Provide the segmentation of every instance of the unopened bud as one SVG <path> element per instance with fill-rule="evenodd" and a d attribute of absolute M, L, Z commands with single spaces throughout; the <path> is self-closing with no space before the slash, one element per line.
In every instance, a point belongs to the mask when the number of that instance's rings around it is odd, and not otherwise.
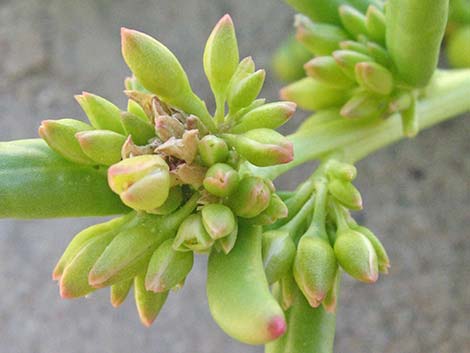
<path fill-rule="evenodd" d="M 344 181 L 339 179 L 334 179 L 328 183 L 328 189 L 332 196 L 337 200 L 343 205 L 348 208 L 352 210 L 358 210 L 362 209 L 362 198 L 359 191 L 357 190 L 351 182 Z"/>
<path fill-rule="evenodd" d="M 204 227 L 208 233 L 214 240 L 222 238 L 227 236 L 233 232 L 236 226 L 236 220 L 234 215 L 230 208 L 224 205 L 220 204 L 210 204 L 203 207 L 201 211 L 202 220 Z"/>
<path fill-rule="evenodd" d="M 122 54 L 127 64 L 133 73 L 145 88 L 156 94 L 166 102 L 183 110 L 188 113 L 208 115 L 207 109 L 202 101 L 193 92 L 186 74 L 179 62 L 172 52 L 162 44 L 153 38 L 143 33 L 125 28 L 121 28 L 122 50 Z"/>
<path fill-rule="evenodd" d="M 121 161 L 121 149 L 126 140 L 126 137 L 120 134 L 107 130 L 92 130 L 90 131 L 85 131 L 77 133 L 76 136 L 82 150 L 86 155 L 98 164 L 109 166 Z"/>
<path fill-rule="evenodd" d="M 263 265 L 268 283 L 271 284 L 276 282 L 286 275 L 292 267 L 293 262 L 296 250 L 295 244 L 287 231 L 274 230 L 263 233 L 262 248 Z"/>
<path fill-rule="evenodd" d="M 211 87 L 215 95 L 225 95 L 227 88 L 234 73 L 237 68 L 239 59 L 238 46 L 234 26 L 231 17 L 225 14 L 219 21 L 214 28 L 209 37 L 206 44 L 203 58 L 204 70 L 209 81 Z"/>
<path fill-rule="evenodd" d="M 230 252 L 233 248 L 236 242 L 238 233 L 238 224 L 239 223 L 235 222 L 235 227 L 233 231 L 227 236 L 216 241 L 215 246 L 226 254 L 230 253 Z"/>
<path fill-rule="evenodd" d="M 296 39 L 301 43 L 316 56 L 329 55 L 335 50 L 339 49 L 339 42 L 347 40 L 349 36 L 339 27 L 335 25 L 324 23 L 319 23 L 313 22 L 305 16 L 299 14 L 295 16 L 295 21 L 294 25 L 297 29 L 296 34 Z"/>
<path fill-rule="evenodd" d="M 296 108 L 296 104 L 291 102 L 275 102 L 273 103 L 265 104 L 250 111 L 241 117 L 238 122 L 230 131 L 234 133 L 243 133 L 253 129 L 264 128 L 275 129 L 281 126 L 289 120 L 294 113 Z"/>
<path fill-rule="evenodd" d="M 211 166 L 217 163 L 225 162 L 228 156 L 228 146 L 224 140 L 214 135 L 207 135 L 200 140 L 198 145 L 198 149 L 199 155 L 204 165 Z"/>
<path fill-rule="evenodd" d="M 384 115 L 387 108 L 388 102 L 388 98 L 376 95 L 366 92 L 359 92 L 353 96 L 345 103 L 341 109 L 340 114 L 344 117 L 350 119 L 371 119 L 378 118 Z"/>
<path fill-rule="evenodd" d="M 276 193 L 271 194 L 271 199 L 268 207 L 258 215 L 250 219 L 250 223 L 260 225 L 269 225 L 275 223 L 278 219 L 282 219 L 288 217 L 288 211 L 287 207 L 280 197 Z"/>
<path fill-rule="evenodd" d="M 312 54 L 293 36 L 289 36 L 278 48 L 273 55 L 272 63 L 272 67 L 275 74 L 281 81 L 288 82 L 300 79 L 304 76 L 304 71 L 302 65 L 312 57 Z"/>
<path fill-rule="evenodd" d="M 280 91 L 280 95 L 281 99 L 295 102 L 299 107 L 308 110 L 320 110 L 341 105 L 348 99 L 349 95 L 348 91 L 334 88 L 325 85 L 317 80 L 310 77 L 306 77 L 287 86 L 283 87 Z M 315 100 L 311 98 L 315 96 Z"/>
<path fill-rule="evenodd" d="M 127 107 L 127 111 L 132 114 L 138 117 L 144 121 L 147 122 L 151 121 L 147 115 L 144 110 L 139 104 L 134 101 L 130 99 L 128 101 Z"/>
<path fill-rule="evenodd" d="M 357 174 L 357 170 L 355 166 L 351 164 L 338 161 L 333 159 L 334 160 L 329 160 L 327 164 L 326 171 L 329 176 L 333 178 L 338 178 L 344 181 L 350 182 L 356 178 Z"/>
<path fill-rule="evenodd" d="M 353 7 L 348 5 L 341 5 L 339 8 L 339 13 L 341 21 L 345 29 L 352 35 L 357 38 L 359 34 L 367 35 L 368 33 L 366 25 L 366 19 L 364 15 Z"/>
<path fill-rule="evenodd" d="M 333 58 L 334 58 L 340 67 L 347 76 L 355 81 L 355 67 L 357 63 L 364 62 L 371 62 L 374 60 L 370 56 L 353 51 L 349 50 L 337 50 L 332 53 Z"/>
<path fill-rule="evenodd" d="M 168 198 L 166 200 L 161 206 L 155 209 L 151 210 L 147 210 L 148 213 L 160 215 L 167 215 L 173 213 L 182 204 L 183 200 L 183 194 L 182 190 L 180 186 L 175 186 L 170 189 Z"/>
<path fill-rule="evenodd" d="M 173 248 L 177 251 L 184 251 L 205 252 L 209 250 L 213 244 L 214 241 L 205 229 L 202 220 L 201 213 L 193 214 L 186 218 L 181 224 L 173 243 Z"/>
<path fill-rule="evenodd" d="M 108 170 L 108 182 L 111 189 L 116 193 L 120 195 L 122 201 L 128 206 L 137 210 L 152 210 L 162 205 L 168 197 L 170 186 L 169 168 L 165 161 L 160 157 L 156 155 L 143 155 L 124 160 L 112 166 Z"/>
<path fill-rule="evenodd" d="M 319 56 L 321 57 L 316 57 L 305 64 L 304 67 L 307 75 L 317 80 L 325 85 L 329 87 L 341 89 L 346 89 L 350 88 L 354 85 L 354 81 L 347 76 L 346 76 L 333 57 L 329 56 Z"/>
<path fill-rule="evenodd" d="M 111 286 L 110 293 L 110 301 L 112 305 L 116 308 L 120 306 L 125 300 L 126 299 L 131 288 L 134 280 L 132 279 L 128 279 L 117 283 Z"/>
<path fill-rule="evenodd" d="M 125 130 L 126 134 L 131 136 L 133 141 L 138 145 L 143 145 L 147 144 L 149 140 L 155 137 L 155 131 L 153 125 L 134 114 L 127 112 L 123 112 L 121 115 L 121 120 Z"/>
<path fill-rule="evenodd" d="M 246 218 L 251 218 L 257 216 L 269 206 L 271 197 L 271 193 L 268 187 L 261 177 L 247 176 L 240 181 L 237 188 L 231 196 L 228 201 L 231 208 L 235 213 L 238 216 Z"/>
<path fill-rule="evenodd" d="M 393 65 L 391 57 L 388 51 L 383 47 L 374 42 L 369 42 L 367 43 L 368 55 L 371 57 L 379 64 L 385 67 L 392 67 Z"/>
<path fill-rule="evenodd" d="M 168 292 L 162 293 L 156 293 L 151 291 L 147 291 L 145 287 L 145 275 L 142 273 L 135 277 L 134 282 L 134 294 L 136 305 L 139 315 L 141 321 L 146 327 L 150 327 L 154 321 L 157 317 L 165 302 L 168 296 Z"/>
<path fill-rule="evenodd" d="M 294 274 L 296 282 L 307 300 L 312 307 L 318 307 L 334 284 L 335 276 L 337 269 L 337 264 L 334 251 L 329 243 L 325 240 L 317 236 L 303 236 L 298 245 L 294 263 Z"/>
<path fill-rule="evenodd" d="M 375 251 L 377 255 L 379 272 L 386 274 L 388 273 L 390 266 L 390 261 L 387 253 L 383 245 L 379 239 L 367 228 L 362 226 L 358 226 L 353 229 L 357 231 L 366 236 L 373 246 Z"/>
<path fill-rule="evenodd" d="M 355 51 L 362 54 L 368 55 L 369 53 L 367 46 L 363 43 L 351 40 L 345 40 L 347 41 L 342 41 L 340 44 L 340 48 L 346 50 Z"/>
<path fill-rule="evenodd" d="M 358 280 L 368 283 L 372 283 L 377 281 L 379 273 L 377 255 L 372 244 L 365 235 L 353 230 L 348 230 L 338 234 L 337 238 L 334 245 L 334 250 L 337 261 L 347 273 Z"/>
<path fill-rule="evenodd" d="M 45 140 L 49 147 L 66 159 L 75 163 L 93 165 L 97 163 L 89 158 L 82 150 L 79 143 L 75 137 L 76 133 L 83 131 L 89 131 L 93 129 L 91 126 L 80 121 L 72 119 L 61 119 L 59 120 L 48 120 L 42 121 L 38 131 L 41 138 Z"/>
<path fill-rule="evenodd" d="M 231 112 L 236 112 L 242 108 L 247 106 L 253 102 L 256 98 L 261 90 L 264 83 L 265 75 L 265 70 L 259 70 L 255 72 L 244 78 L 237 84 L 231 87 L 230 91 L 228 93 L 228 105 Z"/>
<path fill-rule="evenodd" d="M 229 91 L 233 90 L 238 83 L 245 78 L 254 73 L 255 69 L 255 64 L 251 56 L 249 56 L 241 60 L 236 69 L 230 81 L 229 87 L 228 90 Z"/>
<path fill-rule="evenodd" d="M 110 130 L 124 135 L 124 130 L 120 120 L 120 109 L 112 103 L 101 97 L 87 92 L 83 92 L 82 95 L 76 95 L 75 98 L 86 114 L 93 127 L 103 130 Z"/>
<path fill-rule="evenodd" d="M 160 293 L 165 292 L 173 288 L 183 281 L 192 269 L 194 256 L 192 252 L 187 252 L 177 251 L 173 249 L 173 239 L 168 239 L 161 244 L 153 254 L 149 263 L 145 279 L 145 286 L 147 290 Z"/>
<path fill-rule="evenodd" d="M 369 5 L 366 14 L 365 22 L 368 34 L 369 37 L 373 40 L 380 43 L 385 43 L 386 22 L 384 13 L 375 6 L 373 5 Z"/>
<path fill-rule="evenodd" d="M 362 62 L 355 65 L 356 80 L 359 84 L 366 89 L 377 94 L 388 95 L 391 93 L 394 87 L 393 75 L 389 70 L 382 66 L 378 64 L 371 62 Z"/>
<path fill-rule="evenodd" d="M 218 163 L 209 168 L 206 174 L 203 182 L 204 188 L 212 194 L 221 197 L 225 197 L 230 195 L 238 186 L 239 180 L 238 172 L 230 166 L 222 163 Z"/>
<path fill-rule="evenodd" d="M 251 130 L 241 135 L 224 134 L 223 136 L 230 146 L 234 147 L 237 151 L 251 163 L 257 166 L 268 166 L 290 162 L 293 158 L 293 145 L 287 138 L 275 131 L 270 129 L 263 128 Z"/>

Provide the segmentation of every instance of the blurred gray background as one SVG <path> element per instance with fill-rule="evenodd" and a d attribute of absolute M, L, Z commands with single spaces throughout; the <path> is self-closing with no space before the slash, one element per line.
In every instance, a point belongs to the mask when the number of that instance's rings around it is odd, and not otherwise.
<path fill-rule="evenodd" d="M 424 132 L 414 141 L 406 141 L 379 152 L 359 164 L 358 185 L 363 194 L 366 210 L 358 216 L 380 236 L 387 248 L 392 261 L 392 271 L 375 285 L 365 285 L 346 279 L 342 287 L 335 352 L 346 353 L 470 353 L 470 238 L 470 184 L 470 126 L 467 119 L 459 118 Z M 72 96 L 87 90 L 111 99 L 124 107 L 122 80 L 128 73 L 120 54 L 119 27 L 126 26 L 144 31 L 158 38 L 175 52 L 188 72 L 194 89 L 211 105 L 212 100 L 203 73 L 201 61 L 203 47 L 212 27 L 224 13 L 229 12 L 235 21 L 242 56 L 252 55 L 259 67 L 267 68 L 274 49 L 291 29 L 292 11 L 279 0 L 197 0 L 78 1 L 42 0 L 15 1 L 3 0 L 0 4 L 0 141 L 35 136 L 40 121 L 47 118 L 71 117 L 85 118 Z M 211 320 L 205 297 L 205 257 L 200 257 L 185 287 L 170 298 L 154 326 L 148 329 L 141 326 L 131 298 L 117 311 L 108 302 L 108 293 L 105 289 L 86 299 L 67 301 L 60 299 L 57 286 L 50 278 L 52 268 L 73 235 L 97 219 L 66 219 L 30 221 L 0 220 L 0 352 L 17 353 L 149 352 L 170 353 L 262 352 L 262 348 L 242 345 L 228 338 Z M 280 86 L 268 72 L 268 79 L 263 95 L 271 100 L 275 100 Z M 307 175 L 309 167 L 283 179 L 283 187 L 292 187 Z"/>

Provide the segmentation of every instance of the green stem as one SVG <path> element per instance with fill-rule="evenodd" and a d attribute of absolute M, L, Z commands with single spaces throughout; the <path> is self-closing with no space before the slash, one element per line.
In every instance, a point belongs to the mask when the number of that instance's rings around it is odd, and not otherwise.
<path fill-rule="evenodd" d="M 330 153 L 340 150 L 344 151 L 346 161 L 355 162 L 384 147 L 404 138 L 399 114 L 395 114 L 384 120 L 375 119 L 371 121 L 335 120 L 317 127 L 313 126 L 309 129 L 296 132 L 288 136 L 294 145 L 295 155 L 294 161 L 286 164 L 262 168 L 252 168 L 255 174 L 273 179 L 298 166 L 309 161 L 319 159 Z M 466 112 L 470 111 L 470 69 L 460 70 L 441 71 L 437 73 L 433 82 L 427 89 L 424 97 L 417 103 L 417 113 L 421 130 L 425 129 Z"/>

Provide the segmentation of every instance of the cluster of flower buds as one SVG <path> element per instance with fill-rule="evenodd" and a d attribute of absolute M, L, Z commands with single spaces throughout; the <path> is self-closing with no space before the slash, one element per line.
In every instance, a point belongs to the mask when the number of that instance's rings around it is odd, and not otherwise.
<path fill-rule="evenodd" d="M 312 307 L 318 307 L 321 303 L 327 311 L 334 312 L 336 307 L 336 288 L 340 274 L 339 267 L 357 280 L 368 283 L 376 282 L 380 273 L 388 273 L 389 259 L 383 246 L 376 236 L 367 228 L 358 225 L 350 215 L 350 210 L 358 210 L 362 208 L 361 196 L 351 182 L 356 176 L 355 166 L 330 158 L 316 172 L 289 197 L 285 201 L 289 209 L 288 221 L 279 221 L 263 233 L 263 261 L 268 282 L 272 284 L 281 306 L 286 310 L 292 305 L 294 286 L 298 287 Z"/>
<path fill-rule="evenodd" d="M 416 85 L 407 81 L 397 73 L 394 59 L 387 47 L 385 10 L 380 1 L 370 5 L 355 7 L 346 3 L 338 7 L 330 6 L 338 13 L 330 13 L 326 16 L 320 16 L 317 4 L 313 6 L 302 0 L 290 0 L 293 6 L 307 15 L 299 14 L 295 18 L 296 38 L 310 53 L 313 58 L 306 62 L 303 67 L 307 76 L 281 89 L 281 97 L 295 102 L 301 107 L 308 110 L 319 110 L 331 108 L 337 108 L 343 117 L 349 119 L 368 119 L 385 118 L 395 113 L 400 113 L 402 118 L 403 132 L 408 137 L 414 136 L 419 131 L 415 110 L 416 99 L 419 92 Z M 292 53 L 300 58 L 302 54 Z M 292 65 L 292 62 L 287 62 L 283 65 Z"/>
<path fill-rule="evenodd" d="M 203 59 L 205 72 L 215 97 L 216 109 L 214 116 L 209 113 L 204 103 L 192 90 L 185 72 L 174 55 L 157 40 L 134 30 L 122 29 L 122 54 L 134 76 L 125 80 L 125 93 L 128 98 L 127 110 L 123 111 L 104 98 L 86 92 L 75 97 L 86 114 L 90 124 L 73 119 L 47 120 L 42 122 L 38 132 L 51 148 L 71 162 L 93 166 L 107 174 L 109 186 L 132 211 L 127 215 L 112 221 L 88 228 L 74 238 L 56 267 L 53 277 L 60 281 L 60 293 L 65 299 L 83 296 L 98 288 L 111 286 L 111 302 L 116 306 L 123 302 L 133 283 L 137 306 L 143 323 L 149 325 L 155 318 L 166 299 L 169 290 L 180 287 L 191 269 L 195 253 L 219 252 L 224 255 L 230 253 L 236 243 L 240 222 L 254 227 L 271 224 L 287 216 L 287 207 L 277 194 L 271 180 L 251 174 L 243 165 L 268 166 L 290 162 L 293 158 L 293 146 L 286 138 L 274 130 L 285 123 L 294 113 L 296 105 L 290 102 L 265 103 L 265 99 L 257 99 L 265 78 L 265 70 L 256 70 L 251 56 L 240 60 L 235 32 L 231 18 L 227 14 L 216 25 L 207 42 Z"/>

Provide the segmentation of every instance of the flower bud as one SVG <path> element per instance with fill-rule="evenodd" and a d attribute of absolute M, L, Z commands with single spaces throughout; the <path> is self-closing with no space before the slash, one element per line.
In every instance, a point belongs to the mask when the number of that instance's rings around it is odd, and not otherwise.
<path fill-rule="evenodd" d="M 268 187 L 262 178 L 253 176 L 245 176 L 240 182 L 237 188 L 228 200 L 228 204 L 238 217 L 251 218 L 257 216 L 269 206 L 271 197 L 271 193 Z"/>
<path fill-rule="evenodd" d="M 373 246 L 366 236 L 354 230 L 348 230 L 339 234 L 338 235 L 334 245 L 334 250 L 337 261 L 346 272 L 358 280 L 368 283 L 372 283 L 378 280 L 378 264 L 377 255 Z"/>
<path fill-rule="evenodd" d="M 126 77 L 124 81 L 124 86 L 126 90 L 132 90 L 139 91 L 145 93 L 150 93 L 138 80 L 134 75 L 130 77 Z"/>
<path fill-rule="evenodd" d="M 275 129 L 286 123 L 294 113 L 296 108 L 296 104 L 291 102 L 275 102 L 273 103 L 265 104 L 250 111 L 246 114 L 242 116 L 235 126 L 231 128 L 230 132 L 237 133 L 243 133 L 253 129 L 264 128 Z"/>
<path fill-rule="evenodd" d="M 334 58 L 340 67 L 343 71 L 345 75 L 354 80 L 355 80 L 355 67 L 357 63 L 364 62 L 371 62 L 374 60 L 370 56 L 353 51 L 349 50 L 337 50 L 332 53 L 333 58 Z"/>
<path fill-rule="evenodd" d="M 228 105 L 231 112 L 236 112 L 242 108 L 247 106 L 253 102 L 259 94 L 264 83 L 265 75 L 265 70 L 259 70 L 242 79 L 238 84 L 231 87 L 230 91 L 228 93 Z"/>
<path fill-rule="evenodd" d="M 297 41 L 295 37 L 289 36 L 277 49 L 274 53 L 271 66 L 276 76 L 283 82 L 289 82 L 301 79 L 304 75 L 304 71 L 302 65 L 312 57 L 310 51 L 305 48 L 304 45 Z"/>
<path fill-rule="evenodd" d="M 328 183 L 328 189 L 332 196 L 337 200 L 343 205 L 348 208 L 352 210 L 358 210 L 362 209 L 362 198 L 359 192 L 351 182 L 343 181 L 338 179 L 334 179 Z"/>
<path fill-rule="evenodd" d="M 339 49 L 339 42 L 346 40 L 350 37 L 340 27 L 330 24 L 313 22 L 304 15 L 299 14 L 295 16 L 295 21 L 294 25 L 296 28 L 296 39 L 301 43 L 312 53 L 316 56 L 330 55 L 335 50 Z"/>
<path fill-rule="evenodd" d="M 254 73 L 255 69 L 255 64 L 251 56 L 249 56 L 241 60 L 236 69 L 230 81 L 229 87 L 228 90 L 229 91 L 233 90 L 236 85 L 243 79 Z"/>
<path fill-rule="evenodd" d="M 352 35 L 357 38 L 359 34 L 368 35 L 366 24 L 366 19 L 364 15 L 353 7 L 348 5 L 341 5 L 339 8 L 339 13 L 341 21 L 345 29 Z"/>
<path fill-rule="evenodd" d="M 164 143 L 157 147 L 156 152 L 164 153 L 173 157 L 183 160 L 189 164 L 193 162 L 197 155 L 199 138 L 198 137 L 198 130 L 189 130 L 185 131 L 181 139 L 177 139 L 173 137 L 168 140 Z"/>
<path fill-rule="evenodd" d="M 369 5 L 366 14 L 365 22 L 368 34 L 369 37 L 376 42 L 385 43 L 386 23 L 385 16 L 383 12 L 373 5 Z"/>
<path fill-rule="evenodd" d="M 333 57 L 329 56 L 319 56 L 321 57 L 316 57 L 311 60 L 304 65 L 305 70 L 307 75 L 317 80 L 325 85 L 329 87 L 340 89 L 346 89 L 351 88 L 356 83 L 347 76 L 346 76 Z"/>
<path fill-rule="evenodd" d="M 356 80 L 359 84 L 366 89 L 374 93 L 385 95 L 389 95 L 392 91 L 394 87 L 393 75 L 389 70 L 382 66 L 378 64 L 371 62 L 362 62 L 355 65 Z"/>
<path fill-rule="evenodd" d="M 346 41 L 342 41 L 339 45 L 341 49 L 353 51 L 357 52 L 362 54 L 369 55 L 369 51 L 367 47 L 364 43 L 356 41 L 351 40 L 347 40 Z"/>
<path fill-rule="evenodd" d="M 209 250 L 213 244 L 214 241 L 205 229 L 202 220 L 201 213 L 192 214 L 183 221 L 179 228 L 173 243 L 173 248 L 177 251 L 184 251 L 205 252 Z"/>
<path fill-rule="evenodd" d="M 113 307 L 117 308 L 118 307 L 124 302 L 127 297 L 130 290 L 134 281 L 133 279 L 128 279 L 117 283 L 111 286 L 110 293 L 110 301 Z"/>
<path fill-rule="evenodd" d="M 144 110 L 138 103 L 131 99 L 129 99 L 128 102 L 127 107 L 127 111 L 132 114 L 138 117 L 145 122 L 149 122 L 150 120 Z"/>
<path fill-rule="evenodd" d="M 177 59 L 171 51 L 155 39 L 143 33 L 125 28 L 121 28 L 122 48 L 122 52 L 124 59 L 131 70 L 136 77 L 143 86 L 150 91 L 158 95 L 161 99 L 170 104 L 179 108 L 188 113 L 192 113 L 198 116 L 207 116 L 208 114 L 206 106 L 193 92 L 186 74 L 184 70 Z"/>
<path fill-rule="evenodd" d="M 141 117 L 128 112 L 123 112 L 121 115 L 121 120 L 126 134 L 131 136 L 133 141 L 138 145 L 143 145 L 147 144 L 149 140 L 155 136 L 155 130 L 153 126 L 148 121 L 144 121 Z"/>
<path fill-rule="evenodd" d="M 83 152 L 92 160 L 99 164 L 109 166 L 121 161 L 121 149 L 126 140 L 126 137 L 120 134 L 107 130 L 93 130 L 80 132 L 75 135 Z"/>
<path fill-rule="evenodd" d="M 372 119 L 381 117 L 385 112 L 387 108 L 388 103 L 388 99 L 386 97 L 382 97 L 365 92 L 359 92 L 353 96 L 345 103 L 341 109 L 340 114 L 344 117 L 350 119 Z"/>
<path fill-rule="evenodd" d="M 187 252 L 177 251 L 173 249 L 173 239 L 168 239 L 160 245 L 151 257 L 145 279 L 145 286 L 148 291 L 159 292 L 165 292 L 175 287 L 184 280 L 191 270 L 192 269 L 194 256 L 192 252 Z"/>
<path fill-rule="evenodd" d="M 228 86 L 233 75 L 237 68 L 239 59 L 238 46 L 234 26 L 231 17 L 227 14 L 221 18 L 214 28 L 208 39 L 205 47 L 203 59 L 204 69 L 212 90 L 216 96 L 221 95 L 225 95 Z"/>
<path fill-rule="evenodd" d="M 217 240 L 214 245 L 216 246 L 216 249 L 220 249 L 221 250 L 226 254 L 230 253 L 230 252 L 233 248 L 236 242 L 238 233 L 238 224 L 239 223 L 235 222 L 235 227 L 234 229 L 229 235 Z"/>
<path fill-rule="evenodd" d="M 337 178 L 347 182 L 350 182 L 356 178 L 357 174 L 357 170 L 354 165 L 347 163 L 337 161 L 333 159 L 328 161 L 326 169 L 327 174 L 332 178 Z"/>
<path fill-rule="evenodd" d="M 58 120 L 43 120 L 38 131 L 40 137 L 46 141 L 50 148 L 68 160 L 75 163 L 93 165 L 97 163 L 89 158 L 82 150 L 79 143 L 75 137 L 75 134 L 81 131 L 87 131 L 92 130 L 91 126 L 80 121 L 72 119 L 62 119 Z"/>
<path fill-rule="evenodd" d="M 152 121 L 154 117 L 153 105 L 152 103 L 156 96 L 147 91 L 144 92 L 139 90 L 125 90 L 124 92 L 128 98 L 139 106 L 144 113 L 147 118 L 147 121 Z M 143 114 L 141 112 L 139 116 Z"/>
<path fill-rule="evenodd" d="M 89 284 L 88 277 L 89 273 L 94 264 L 106 248 L 116 235 L 116 232 L 107 232 L 100 236 L 94 237 L 85 243 L 77 254 L 65 268 L 60 278 L 59 284 L 61 297 L 67 299 L 81 297 L 86 295 L 96 290 Z"/>
<path fill-rule="evenodd" d="M 263 233 L 262 248 L 263 264 L 267 279 L 269 284 L 275 283 L 287 274 L 291 269 L 295 254 L 295 245 L 288 232 L 279 230 L 274 230 Z"/>
<path fill-rule="evenodd" d="M 217 163 L 225 162 L 228 156 L 228 147 L 225 141 L 217 136 L 211 135 L 207 135 L 199 141 L 198 148 L 199 155 L 204 165 L 211 166 Z"/>
<path fill-rule="evenodd" d="M 184 125 L 178 120 L 175 117 L 167 115 L 159 115 L 155 117 L 155 130 L 158 137 L 164 142 L 170 139 L 171 137 L 180 138 L 182 137 L 185 130 Z"/>
<path fill-rule="evenodd" d="M 291 307 L 294 302 L 294 299 L 297 285 L 294 278 L 292 273 L 288 273 L 287 275 L 280 279 L 279 284 L 280 284 L 281 294 L 281 301 L 280 303 L 282 308 L 286 311 Z"/>
<path fill-rule="evenodd" d="M 168 292 L 162 293 L 156 293 L 146 290 L 145 285 L 145 275 L 142 273 L 135 277 L 134 282 L 134 293 L 136 305 L 139 315 L 141 321 L 146 327 L 150 327 L 158 315 L 164 304 L 168 296 Z"/>
<path fill-rule="evenodd" d="M 339 283 L 340 283 L 342 271 L 338 268 L 336 272 L 334 283 L 330 289 L 322 302 L 322 305 L 326 312 L 335 314 L 334 313 L 336 312 L 338 297 Z"/>
<path fill-rule="evenodd" d="M 393 67 L 393 63 L 390 55 L 388 51 L 383 47 L 374 42 L 367 42 L 368 55 L 374 59 L 377 63 L 383 66 L 388 68 Z"/>
<path fill-rule="evenodd" d="M 241 135 L 224 134 L 223 136 L 230 146 L 234 147 L 237 151 L 251 163 L 257 166 L 268 166 L 290 162 L 293 158 L 293 145 L 288 139 L 274 130 L 262 128 L 251 130 Z"/>
<path fill-rule="evenodd" d="M 463 25 L 455 29 L 453 33 L 450 34 L 446 43 L 447 45 L 446 49 L 447 53 L 448 60 L 451 66 L 457 68 L 466 68 L 470 67 L 469 42 L 470 44 L 470 26 L 468 21 Z"/>
<path fill-rule="evenodd" d="M 340 105 L 346 101 L 349 96 L 348 91 L 331 88 L 310 77 L 306 77 L 287 86 L 283 87 L 280 91 L 280 95 L 281 99 L 295 102 L 299 107 L 308 110 L 320 110 Z M 311 98 L 315 96 L 315 100 Z"/>
<path fill-rule="evenodd" d="M 206 174 L 203 182 L 204 188 L 212 194 L 221 197 L 225 197 L 230 195 L 237 187 L 239 180 L 238 172 L 228 165 L 222 163 L 218 163 L 210 167 Z"/>
<path fill-rule="evenodd" d="M 307 300 L 312 307 L 318 307 L 334 284 L 335 276 L 337 269 L 337 264 L 334 251 L 329 243 L 325 240 L 317 236 L 303 236 L 299 242 L 294 262 L 294 275 L 296 282 Z"/>
<path fill-rule="evenodd" d="M 202 221 L 205 229 L 212 239 L 216 240 L 227 236 L 231 234 L 234 230 L 236 226 L 236 220 L 234 215 L 230 208 L 224 205 L 220 204 L 210 204 L 203 207 L 201 211 Z"/>
<path fill-rule="evenodd" d="M 116 193 L 120 195 L 122 201 L 130 207 L 139 210 L 152 210 L 162 205 L 168 197 L 170 186 L 169 168 L 165 161 L 160 157 L 156 155 L 143 155 L 124 160 L 112 166 L 108 170 L 108 183 L 111 189 Z"/>
<path fill-rule="evenodd" d="M 368 228 L 361 226 L 357 226 L 359 227 L 354 227 L 354 230 L 366 236 L 373 246 L 375 251 L 377 255 L 378 263 L 378 268 L 381 273 L 387 274 L 389 270 L 390 266 L 390 261 L 387 253 L 383 245 L 377 237 Z"/>
<path fill-rule="evenodd" d="M 183 201 L 183 193 L 181 187 L 175 186 L 170 189 L 168 198 L 166 200 L 161 206 L 155 209 L 146 211 L 149 213 L 160 215 L 166 215 L 170 214 L 180 207 Z"/>
<path fill-rule="evenodd" d="M 287 207 L 278 195 L 272 192 L 270 202 L 268 207 L 258 215 L 250 219 L 250 223 L 260 225 L 269 225 L 275 223 L 279 219 L 286 218 L 288 215 L 288 211 Z"/>
<path fill-rule="evenodd" d="M 120 134 L 124 134 L 124 130 L 120 120 L 120 109 L 112 103 L 101 97 L 87 92 L 83 92 L 82 95 L 76 95 L 75 98 L 86 114 L 93 127 L 103 130 L 110 130 Z"/>

